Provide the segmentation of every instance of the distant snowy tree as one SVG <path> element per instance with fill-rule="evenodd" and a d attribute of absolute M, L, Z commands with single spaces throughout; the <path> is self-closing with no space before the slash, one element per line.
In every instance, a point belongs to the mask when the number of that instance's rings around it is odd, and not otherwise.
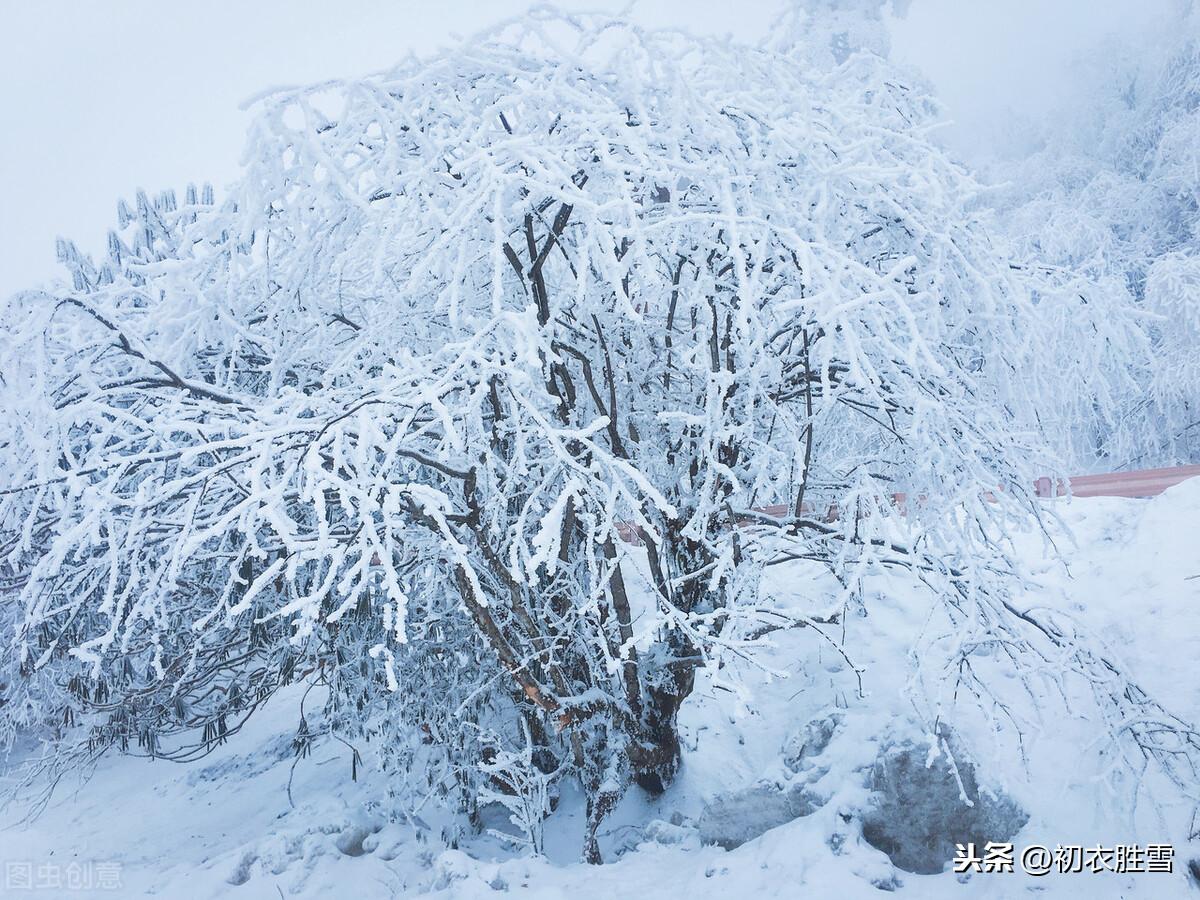
<path fill-rule="evenodd" d="M 272 93 L 261 99 L 240 183 L 219 207 L 196 195 L 126 207 L 99 265 L 62 246 L 74 284 L 14 297 L 3 314 L 0 528 L 8 650 L 3 715 L 9 726 L 75 729 L 77 760 L 114 745 L 187 759 L 226 739 L 279 685 L 302 679 L 329 686 L 328 705 L 304 718 L 297 749 L 322 732 L 381 741 L 412 796 L 438 791 L 464 811 L 504 790 L 527 791 L 509 805 L 534 847 L 557 780 L 577 778 L 588 801 L 584 857 L 599 862 L 598 825 L 631 785 L 660 793 L 681 764 L 677 716 L 701 668 L 751 654 L 757 637 L 801 624 L 846 652 L 836 638 L 762 589 L 762 568 L 800 558 L 825 563 L 845 587 L 834 616 L 858 601 L 862 579 L 888 568 L 912 571 L 939 599 L 939 678 L 987 696 L 972 661 L 999 644 L 1015 657 L 1097 668 L 1072 635 L 1008 600 L 1015 573 L 1004 536 L 1039 516 L 1031 485 L 1044 462 L 1025 370 L 1046 349 L 1028 284 L 966 208 L 976 186 L 923 136 L 932 105 L 868 52 L 850 55 L 831 73 L 799 65 L 791 54 L 640 30 L 619 20 L 537 13 L 451 53 L 406 63 L 377 77 Z"/>
<path fill-rule="evenodd" d="M 1041 147 L 1029 157 L 1001 167 L 1000 219 L 1015 237 L 1018 258 L 1043 279 L 1048 327 L 1076 351 L 1047 383 L 1059 380 L 1058 393 L 1069 401 L 1057 406 L 1059 447 L 1078 466 L 1120 467 L 1200 461 L 1200 346 L 1197 242 L 1200 226 L 1200 17 L 1190 0 L 1180 0 L 1143 42 L 1115 39 L 1079 63 L 1082 85 L 1071 92 L 1069 104 L 1039 136 Z"/>
<path fill-rule="evenodd" d="M 793 0 L 771 29 L 768 44 L 774 49 L 805 60 L 819 70 L 826 70 L 841 65 L 854 53 L 863 52 L 882 58 L 889 56 L 891 40 L 885 13 L 890 10 L 895 15 L 904 16 L 910 0 Z"/>

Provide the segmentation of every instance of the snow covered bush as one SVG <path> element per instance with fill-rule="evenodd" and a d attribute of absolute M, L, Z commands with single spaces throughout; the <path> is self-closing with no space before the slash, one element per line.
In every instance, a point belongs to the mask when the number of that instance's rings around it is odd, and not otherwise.
<path fill-rule="evenodd" d="M 60 770 L 112 747 L 187 760 L 225 739 L 280 685 L 302 679 L 328 688 L 324 711 L 305 716 L 298 748 L 323 732 L 382 743 L 402 802 L 435 792 L 462 811 L 526 784 L 539 793 L 513 802 L 533 846 L 556 779 L 577 778 L 588 801 L 584 857 L 599 861 L 596 828 L 631 785 L 661 793 L 681 762 L 676 716 L 700 669 L 752 654 L 755 641 L 776 628 L 811 625 L 815 638 L 839 642 L 760 587 L 762 567 L 802 558 L 823 562 L 845 585 L 827 620 L 858 604 L 862 579 L 889 567 L 913 572 L 943 603 L 927 659 L 947 691 L 989 695 L 973 666 L 977 653 L 1073 665 L 1081 651 L 1069 633 L 1008 601 L 1014 573 L 1004 535 L 1039 515 L 1030 487 L 1042 463 L 1036 415 L 1021 376 L 1043 345 L 1027 283 L 966 208 L 975 186 L 924 137 L 932 106 L 868 53 L 818 73 L 791 54 L 540 12 L 454 51 L 365 78 L 263 96 L 240 181 L 220 206 L 194 194 L 124 207 L 106 261 L 94 263 L 63 244 L 73 285 L 16 296 L 3 313 L 0 545 L 4 557 L 4 724 L 46 734 Z"/>

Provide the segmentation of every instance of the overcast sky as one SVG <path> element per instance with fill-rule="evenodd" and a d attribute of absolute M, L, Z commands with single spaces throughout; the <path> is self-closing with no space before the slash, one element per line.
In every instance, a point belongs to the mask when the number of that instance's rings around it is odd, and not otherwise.
<path fill-rule="evenodd" d="M 210 181 L 220 188 L 236 177 L 247 119 L 238 104 L 267 86 L 302 83 L 380 70 L 408 53 L 429 51 L 528 7 L 528 0 L 326 0 L 106 0 L 0 0 L 0 94 L 5 130 L 0 153 L 0 295 L 55 275 L 54 238 L 60 234 L 74 238 L 84 250 L 97 251 L 114 221 L 116 199 L 143 187 L 150 191 Z M 1069 78 L 1072 58 L 1101 40 L 1145 27 L 1177 0 L 913 0 L 904 19 L 894 23 L 894 57 L 920 66 L 936 86 L 954 120 L 948 139 L 966 156 L 1005 131 L 1004 124 L 1045 110 Z M 671 24 L 752 41 L 765 31 L 782 0 L 644 0 L 633 8 L 635 17 L 649 25 Z M 624 0 L 566 1 L 564 7 L 618 10 Z"/>

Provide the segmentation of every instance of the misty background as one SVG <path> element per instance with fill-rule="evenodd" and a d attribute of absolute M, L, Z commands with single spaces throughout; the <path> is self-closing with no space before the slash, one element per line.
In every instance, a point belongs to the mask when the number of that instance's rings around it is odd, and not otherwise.
<path fill-rule="evenodd" d="M 55 236 L 69 236 L 86 252 L 98 252 L 114 222 L 117 198 L 208 181 L 220 190 L 237 176 L 249 114 L 241 105 L 264 88 L 358 75 L 383 69 L 410 53 L 426 53 L 525 10 L 529 0 L 445 0 L 436 4 L 391 0 L 345 0 L 336 4 L 304 0 L 212 0 L 203 4 L 124 0 L 96 4 L 77 0 L 6 0 L 0 7 L 0 93 L 6 134 L 0 145 L 0 295 L 35 285 L 56 275 Z M 944 104 L 948 123 L 940 137 L 961 159 L 980 167 L 991 157 L 1026 153 L 1048 129 L 1068 128 L 1073 120 L 1056 113 L 1086 106 L 1092 70 L 1079 64 L 1085 58 L 1154 52 L 1155 35 L 1180 0 L 1008 0 L 986 3 L 951 0 L 909 0 L 903 10 L 886 12 L 894 60 L 921 70 Z M 752 42 L 766 33 L 782 7 L 781 0 L 618 2 L 568 0 L 555 5 L 569 9 L 621 11 L 647 26 L 670 26 Z"/>

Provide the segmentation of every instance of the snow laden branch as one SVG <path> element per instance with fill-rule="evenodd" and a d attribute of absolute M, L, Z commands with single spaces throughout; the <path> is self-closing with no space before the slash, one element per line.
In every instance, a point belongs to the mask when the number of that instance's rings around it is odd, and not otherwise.
<path fill-rule="evenodd" d="M 811 72 L 798 56 L 638 29 L 619 20 L 540 13 L 451 52 L 360 80 L 272 94 L 260 102 L 241 180 L 222 204 L 195 193 L 124 207 L 103 264 L 62 247 L 74 283 L 58 292 L 18 294 L 5 310 L 0 526 L 4 599 L 6 725 L 77 734 L 75 760 L 114 746 L 191 759 L 225 739 L 279 686 L 301 678 L 328 688 L 322 731 L 382 742 L 414 807 L 434 795 L 467 812 L 520 782 L 538 793 L 509 803 L 534 848 L 557 780 L 577 778 L 588 800 L 584 857 L 599 862 L 596 828 L 631 785 L 661 793 L 681 764 L 677 716 L 701 669 L 751 654 L 765 624 L 807 624 L 780 610 L 759 584 L 764 566 L 785 558 L 821 561 L 852 595 L 870 574 L 911 567 L 956 614 L 1023 627 L 1007 599 L 1015 578 L 1004 535 L 1038 516 L 1031 488 L 1043 444 L 1021 373 L 1042 347 L 1028 285 L 965 207 L 974 185 L 924 138 L 932 106 L 870 54 L 853 55 L 831 72 Z M 783 503 L 794 515 L 745 523 L 755 507 Z M 911 496 L 905 517 L 886 497 Z"/>
<path fill-rule="evenodd" d="M 1196 156 L 1200 127 L 1195 105 L 1200 87 L 1200 15 L 1191 3 L 1177 5 L 1142 39 L 1102 45 L 1076 61 L 1079 81 L 1029 146 L 1043 145 L 1037 153 L 999 168 L 1004 184 L 989 198 L 1012 237 L 1017 262 L 1040 283 L 1040 304 L 1047 324 L 1073 352 L 1040 369 L 1038 382 L 1063 397 L 1044 413 L 1051 438 L 1075 466 L 1107 470 L 1190 463 L 1200 459 L 1200 417 L 1197 413 L 1200 265 L 1196 255 L 1200 185 Z"/>

